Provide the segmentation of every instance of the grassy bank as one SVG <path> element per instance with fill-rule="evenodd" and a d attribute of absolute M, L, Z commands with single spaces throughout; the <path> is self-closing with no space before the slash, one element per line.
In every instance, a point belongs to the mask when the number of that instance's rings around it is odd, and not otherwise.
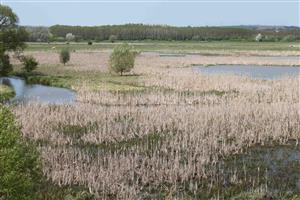
<path fill-rule="evenodd" d="M 3 102 L 4 102 L 10 99 L 11 98 L 13 98 L 15 94 L 14 90 L 10 87 L 5 85 L 0 85 L 0 103 Z"/>
<path fill-rule="evenodd" d="M 76 90 L 76 88 L 81 87 L 83 84 L 92 90 L 99 91 L 108 91 L 112 92 L 121 91 L 127 92 L 141 91 L 147 88 L 138 84 L 139 75 L 128 75 L 122 76 L 116 75 L 106 72 L 98 72 L 88 71 L 76 72 L 69 68 L 71 67 L 55 66 L 42 66 L 36 71 L 32 73 L 24 73 L 17 70 L 14 75 L 25 79 L 28 84 L 40 84 L 50 86 L 67 88 Z"/>

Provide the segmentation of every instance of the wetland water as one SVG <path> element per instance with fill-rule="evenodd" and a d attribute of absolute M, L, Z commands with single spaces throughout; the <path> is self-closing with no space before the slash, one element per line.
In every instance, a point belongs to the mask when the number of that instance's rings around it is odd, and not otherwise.
<path fill-rule="evenodd" d="M 230 182 L 230 177 L 234 176 L 235 172 L 239 168 L 243 168 L 247 169 L 247 175 L 242 173 L 239 174 L 242 179 L 254 177 L 258 174 L 257 170 L 260 169 L 262 174 L 261 179 L 261 183 L 268 184 L 269 190 L 272 191 L 291 191 L 299 193 L 300 191 L 300 148 L 296 145 L 291 143 L 287 145 L 267 146 L 258 146 L 249 148 L 246 153 L 238 155 L 234 155 L 229 159 L 220 165 L 224 174 L 227 179 L 225 182 Z"/>
<path fill-rule="evenodd" d="M 22 79 L 15 77 L 2 77 L 4 78 L 0 78 L 0 84 L 8 85 L 9 86 L 13 88 L 15 92 L 16 96 L 9 101 L 12 103 L 21 103 L 36 102 L 50 104 L 70 104 L 74 102 L 75 100 L 75 92 L 72 91 L 64 88 L 53 87 L 45 86 L 37 84 L 26 84 L 26 82 Z"/>
<path fill-rule="evenodd" d="M 216 65 L 214 66 L 207 66 L 209 67 L 201 66 L 195 66 L 195 70 L 200 73 L 209 75 L 230 74 L 245 76 L 248 76 L 252 78 L 261 79 L 276 79 L 286 77 L 291 77 L 300 75 L 300 67 L 286 66 L 264 66 L 242 65 Z"/>

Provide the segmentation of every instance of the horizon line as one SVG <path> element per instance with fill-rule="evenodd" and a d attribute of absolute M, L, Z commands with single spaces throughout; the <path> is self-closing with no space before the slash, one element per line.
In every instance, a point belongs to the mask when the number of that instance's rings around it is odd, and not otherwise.
<path fill-rule="evenodd" d="M 154 26 L 158 26 L 177 27 L 189 27 L 193 28 L 212 27 L 244 27 L 242 26 L 251 27 L 295 27 L 300 28 L 300 25 L 274 25 L 256 24 L 248 24 L 230 25 L 177 25 L 163 24 L 159 24 L 141 23 L 122 23 L 118 24 L 111 24 L 93 25 L 78 25 L 62 24 L 44 25 L 19 25 L 22 26 L 43 27 L 60 26 L 71 26 L 90 27 L 111 26 L 116 26 L 133 25 L 137 25 Z"/>

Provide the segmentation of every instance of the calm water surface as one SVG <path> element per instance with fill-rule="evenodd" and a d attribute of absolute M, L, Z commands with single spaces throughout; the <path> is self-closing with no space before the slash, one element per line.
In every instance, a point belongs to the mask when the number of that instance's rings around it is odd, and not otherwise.
<path fill-rule="evenodd" d="M 204 74 L 212 75 L 217 74 L 215 75 L 222 74 L 231 74 L 244 76 L 248 76 L 252 78 L 261 79 L 276 79 L 286 77 L 291 77 L 300 75 L 300 67 L 284 66 L 269 66 L 237 65 L 218 65 L 214 66 L 207 66 L 209 67 L 201 66 L 196 66 L 195 69 L 196 71 L 201 73 Z"/>
<path fill-rule="evenodd" d="M 3 77 L 5 78 L 0 78 L 0 84 L 11 86 L 14 90 L 16 94 L 14 98 L 10 100 L 12 101 L 10 102 L 24 103 L 36 101 L 35 102 L 50 104 L 69 104 L 74 102 L 75 100 L 75 92 L 72 91 L 67 89 L 54 87 L 45 86 L 37 84 L 26 84 L 24 80 L 19 78 L 13 77 Z"/>

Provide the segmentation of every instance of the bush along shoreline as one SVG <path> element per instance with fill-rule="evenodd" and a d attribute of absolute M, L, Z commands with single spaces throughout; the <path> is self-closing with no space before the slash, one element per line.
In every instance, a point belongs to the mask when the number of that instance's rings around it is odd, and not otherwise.
<path fill-rule="evenodd" d="M 14 92 L 13 88 L 9 87 L 10 86 L 2 85 L 0 83 L 0 103 L 2 103 L 7 102 L 7 101 L 15 96 L 15 90 Z"/>

